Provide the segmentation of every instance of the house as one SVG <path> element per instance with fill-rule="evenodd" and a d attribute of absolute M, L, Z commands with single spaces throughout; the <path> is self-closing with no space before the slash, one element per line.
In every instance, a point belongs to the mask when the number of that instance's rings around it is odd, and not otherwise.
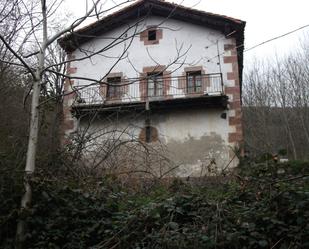
<path fill-rule="evenodd" d="M 162 146 L 163 157 L 175 163 L 178 175 L 185 176 L 198 175 L 211 165 L 220 169 L 236 166 L 238 161 L 234 151 L 240 148 L 243 140 L 242 130 L 241 97 L 244 32 L 245 22 L 237 19 L 193 9 L 161 0 L 141 0 L 101 19 L 60 39 L 59 43 L 68 55 L 68 73 L 71 78 L 66 83 L 64 105 L 64 133 L 67 138 L 78 131 L 87 128 L 87 133 L 92 134 L 99 130 L 105 137 L 104 144 L 109 141 L 106 137 L 110 130 L 117 131 L 119 140 L 131 138 L 147 146 Z M 104 152 L 98 146 L 101 142 L 86 147 L 92 148 L 92 152 Z M 132 155 L 121 163 L 127 162 L 136 157 Z M 123 154 L 129 153 L 128 147 Z M 115 139 L 115 135 L 108 137 Z"/>

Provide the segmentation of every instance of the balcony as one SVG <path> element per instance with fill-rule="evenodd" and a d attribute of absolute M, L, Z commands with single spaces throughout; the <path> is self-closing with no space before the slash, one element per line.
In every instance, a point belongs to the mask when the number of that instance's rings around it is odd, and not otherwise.
<path fill-rule="evenodd" d="M 210 103 L 214 103 L 219 102 L 222 106 L 222 97 L 225 98 L 223 84 L 222 76 L 219 72 L 215 74 L 211 74 L 174 77 L 157 77 L 148 76 L 147 78 L 131 79 L 125 79 L 107 86 L 105 84 L 93 86 L 79 86 L 76 91 L 77 97 L 73 105 L 73 107 L 80 109 L 94 108 L 96 107 L 102 109 L 110 109 L 111 107 L 118 108 L 121 106 L 136 106 L 140 105 L 145 106 L 146 101 L 151 105 L 167 105 L 171 103 L 177 104 L 186 103 L 199 100 L 199 102 Z"/>

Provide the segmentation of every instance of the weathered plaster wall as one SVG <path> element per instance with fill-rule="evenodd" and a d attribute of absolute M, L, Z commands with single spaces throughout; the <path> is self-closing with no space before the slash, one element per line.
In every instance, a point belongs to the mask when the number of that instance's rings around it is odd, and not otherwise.
<path fill-rule="evenodd" d="M 170 166 L 180 165 L 175 171 L 170 172 L 182 177 L 191 176 L 198 176 L 206 173 L 206 169 L 210 162 L 215 162 L 216 166 L 220 169 L 224 168 L 229 163 L 230 159 L 228 141 L 229 125 L 226 119 L 221 118 L 222 109 L 209 109 L 195 108 L 187 109 L 185 108 L 181 110 L 174 110 L 155 112 L 151 113 L 150 118 L 150 125 L 158 130 L 158 141 L 148 144 L 155 147 L 164 144 L 164 150 L 157 153 L 162 153 L 174 162 Z M 105 133 L 109 135 L 98 138 L 103 140 L 112 134 L 107 132 L 111 130 L 125 131 L 121 138 L 126 139 L 138 140 L 141 132 L 145 125 L 145 114 L 140 114 L 136 113 L 128 116 L 124 115 L 114 119 L 108 118 L 109 119 L 100 118 L 93 122 L 88 132 L 94 134 Z M 86 119 L 80 121 L 80 128 L 87 127 L 89 121 Z M 93 151 L 99 151 L 94 146 Z M 166 172 L 169 168 L 164 169 Z M 101 142 L 96 143 L 101 145 Z"/>
<path fill-rule="evenodd" d="M 221 109 L 203 109 L 199 108 L 195 109 L 184 109 L 165 114 L 166 113 L 158 114 L 153 116 L 152 123 L 160 131 L 161 137 L 161 141 L 165 143 L 169 151 L 170 158 L 177 164 L 181 165 L 177 171 L 180 176 L 197 176 L 204 172 L 204 175 L 207 166 L 213 161 L 219 169 L 224 168 L 230 160 L 228 141 L 229 126 L 226 120 L 221 118 L 221 114 L 225 111 Z"/>

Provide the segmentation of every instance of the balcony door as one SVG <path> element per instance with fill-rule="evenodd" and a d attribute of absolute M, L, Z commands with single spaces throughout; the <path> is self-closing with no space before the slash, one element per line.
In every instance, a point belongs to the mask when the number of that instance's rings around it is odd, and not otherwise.
<path fill-rule="evenodd" d="M 186 78 L 187 76 L 187 93 L 201 93 L 202 91 L 202 78 L 201 71 L 196 71 L 192 72 L 187 72 Z"/>
<path fill-rule="evenodd" d="M 149 73 L 147 76 L 147 93 L 148 97 L 154 97 L 163 96 L 163 74 L 161 73 Z"/>
<path fill-rule="evenodd" d="M 111 77 L 107 78 L 108 87 L 107 88 L 107 98 L 108 100 L 119 99 L 121 98 L 121 85 L 120 87 L 121 81 L 121 77 Z"/>

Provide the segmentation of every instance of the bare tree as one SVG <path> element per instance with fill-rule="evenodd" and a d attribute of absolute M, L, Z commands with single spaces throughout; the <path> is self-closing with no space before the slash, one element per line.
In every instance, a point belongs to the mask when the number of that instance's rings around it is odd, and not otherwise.
<path fill-rule="evenodd" d="M 94 15 L 98 17 L 104 11 L 98 12 L 101 8 L 100 1 L 96 1 L 86 14 L 82 17 L 78 19 L 70 26 L 54 34 L 49 35 L 50 21 L 51 17 L 62 2 L 57 0 L 49 2 L 45 0 L 37 1 L 29 1 L 17 0 L 11 3 L 8 1 L 1 7 L 2 21 L 8 20 L 8 18 L 16 19 L 20 16 L 26 16 L 21 22 L 16 21 L 14 31 L 12 34 L 16 34 L 17 29 L 24 31 L 24 34 L 19 37 L 15 38 L 15 43 L 13 46 L 11 42 L 14 36 L 0 34 L 1 48 L 5 48 L 11 56 L 5 56 L 1 58 L 1 62 L 6 64 L 18 66 L 24 68 L 32 78 L 31 103 L 31 114 L 29 134 L 29 139 L 26 162 L 24 183 L 25 187 L 25 193 L 22 199 L 21 206 L 22 209 L 27 209 L 31 202 L 31 191 L 30 178 L 33 174 L 35 170 L 35 161 L 38 141 L 39 121 L 40 96 L 42 90 L 47 89 L 46 84 L 46 59 L 47 55 L 51 50 L 58 38 L 63 35 L 72 31 L 79 26 L 88 18 Z M 18 224 L 17 231 L 17 238 L 19 242 L 23 241 L 25 223 L 21 220 Z M 53 65 L 48 65 L 48 73 L 57 72 L 57 77 L 63 73 L 61 68 L 52 69 L 59 66 L 59 62 Z M 56 91 L 56 96 L 62 90 L 59 84 L 52 85 Z M 37 51 L 25 56 L 25 53 L 29 48 L 31 49 L 36 46 Z M 15 46 L 20 40 L 20 46 Z M 59 83 L 59 78 L 53 81 Z M 54 89 L 49 86 L 48 89 Z"/>
<path fill-rule="evenodd" d="M 276 57 L 273 61 L 261 61 L 255 63 L 246 75 L 245 79 L 243 100 L 244 102 L 244 111 L 246 134 L 245 136 L 247 145 L 250 150 L 259 153 L 271 152 L 276 153 L 281 149 L 287 150 L 291 158 L 296 159 L 307 159 L 309 155 L 305 148 L 309 146 L 308 131 L 309 127 L 308 112 L 308 96 L 309 92 L 308 87 L 308 60 L 307 53 L 308 49 L 304 41 L 301 46 L 289 55 L 281 58 Z"/>
<path fill-rule="evenodd" d="M 103 15 L 124 4 L 131 2 L 133 0 L 127 0 L 108 8 L 104 7 L 100 0 L 94 1 L 92 6 L 82 17 L 77 19 L 70 25 L 66 28 L 55 31 L 53 17 L 59 8 L 62 2 L 61 0 L 16 0 L 11 3 L 7 0 L 1 8 L 1 17 L 3 21 L 8 21 L 8 16 L 14 20 L 14 33 L 12 30 L 12 36 L 0 33 L 1 49 L 5 49 L 5 56 L 1 57 L 1 65 L 13 65 L 23 70 L 31 83 L 26 98 L 31 96 L 31 104 L 29 134 L 29 138 L 27 150 L 24 181 L 25 191 L 21 203 L 21 209 L 25 210 L 29 207 L 32 197 L 31 180 L 36 168 L 35 162 L 38 142 L 40 112 L 40 108 L 51 98 L 56 99 L 60 110 L 63 93 L 63 84 L 64 80 L 77 79 L 85 80 L 90 83 L 83 87 L 87 87 L 97 84 L 109 84 L 102 81 L 109 73 L 119 61 L 127 59 L 127 52 L 133 40 L 140 31 L 138 27 L 145 17 L 143 17 L 127 27 L 125 34 L 120 34 L 119 37 L 114 37 L 110 44 L 95 51 L 89 51 L 80 47 L 76 48 L 85 56 L 77 60 L 90 60 L 93 56 L 102 54 L 112 48 L 120 44 L 124 44 L 122 52 L 116 57 L 108 71 L 98 78 L 86 78 L 73 76 L 66 73 L 65 65 L 75 60 L 71 58 L 66 58 L 63 52 L 58 50 L 56 42 L 58 38 L 73 32 L 85 22 L 89 18 L 99 18 Z M 109 145 L 106 154 L 110 154 L 110 149 L 116 150 L 123 144 L 128 144 L 122 141 L 119 146 L 119 140 L 115 137 L 118 132 L 113 132 L 113 137 L 104 141 Z M 22 247 L 25 231 L 25 224 L 23 220 L 20 220 L 17 227 L 17 240 Z M 169 64 L 183 64 L 187 50 L 179 46 L 176 58 Z M 93 164 L 98 164 L 98 158 L 94 158 Z M 41 98 L 48 95 L 48 100 Z M 145 150 L 150 151 L 142 145 Z M 130 35 L 126 34 L 130 30 Z M 72 89 L 72 91 L 77 91 L 77 89 Z M 131 84 L 132 82 L 122 84 Z M 86 136 L 82 134 L 82 138 Z"/>

